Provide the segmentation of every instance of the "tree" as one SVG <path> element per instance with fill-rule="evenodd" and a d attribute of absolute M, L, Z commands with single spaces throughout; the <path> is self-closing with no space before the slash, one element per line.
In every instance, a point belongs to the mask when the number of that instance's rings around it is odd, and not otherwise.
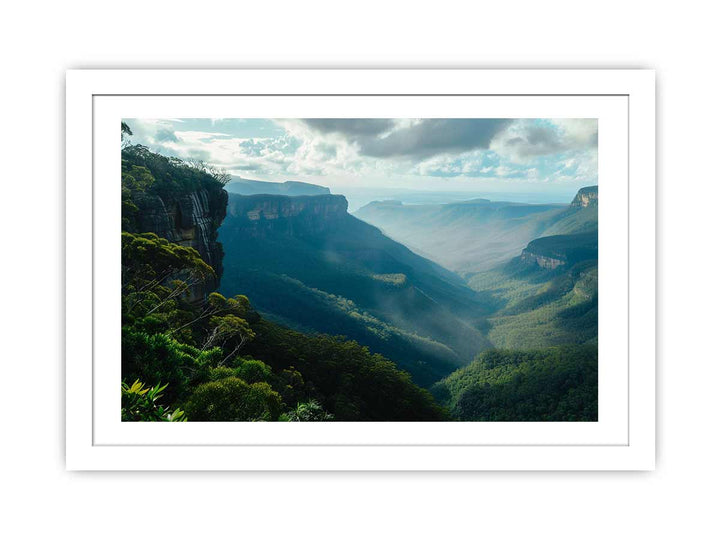
<path fill-rule="evenodd" d="M 251 384 L 258 382 L 270 382 L 272 375 L 272 369 L 262 361 L 253 359 L 245 360 L 234 370 L 238 377 Z"/>
<path fill-rule="evenodd" d="M 133 133 L 127 123 L 121 120 L 121 143 L 124 147 L 129 144 L 129 137 L 133 135 Z"/>
<path fill-rule="evenodd" d="M 206 263 L 195 249 L 178 245 L 158 236 L 153 233 L 132 234 L 127 232 L 122 232 L 122 277 L 123 289 L 130 293 L 148 289 L 161 284 L 172 276 L 184 273 L 185 281 L 196 279 L 201 280 L 215 275 L 213 268 Z"/>
<path fill-rule="evenodd" d="M 246 320 L 233 315 L 211 317 L 210 322 L 213 329 L 208 338 L 203 346 L 203 350 L 216 345 L 226 350 L 226 346 L 230 343 L 232 347 L 229 352 L 220 363 L 220 367 L 236 355 L 247 342 L 255 337 L 254 333 L 251 329 Z"/>
<path fill-rule="evenodd" d="M 231 180 L 231 176 L 225 169 L 211 165 L 199 159 L 187 159 L 184 163 L 189 167 L 205 173 L 209 175 L 224 186 Z"/>

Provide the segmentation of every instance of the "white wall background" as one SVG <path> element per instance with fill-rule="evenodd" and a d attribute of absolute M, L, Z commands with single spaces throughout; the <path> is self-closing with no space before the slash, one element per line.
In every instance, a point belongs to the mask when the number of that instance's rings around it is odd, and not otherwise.
<path fill-rule="evenodd" d="M 614 1 L 596 3 L 569 1 L 479 3 L 447 0 L 437 3 L 373 1 L 351 2 L 155 2 L 126 0 L 122 2 L 16 2 L 4 6 L 0 40 L 3 62 L 1 148 L 2 216 L 0 386 L 2 430 L 0 495 L 3 535 L 9 538 L 82 538 L 171 537 L 342 538 L 477 537 L 594 538 L 709 537 L 718 530 L 711 513 L 717 511 L 718 377 L 718 194 L 717 144 L 718 136 L 717 17 L 710 2 L 671 3 Z M 64 70 L 73 67 L 167 67 L 323 66 L 584 67 L 648 67 L 658 71 L 659 348 L 658 367 L 658 470 L 652 473 L 320 474 L 138 473 L 71 474 L 64 471 L 63 444 L 63 146 Z"/>

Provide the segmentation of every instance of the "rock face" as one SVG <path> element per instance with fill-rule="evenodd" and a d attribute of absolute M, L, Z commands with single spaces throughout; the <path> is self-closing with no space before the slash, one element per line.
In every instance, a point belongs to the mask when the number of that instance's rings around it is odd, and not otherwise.
<path fill-rule="evenodd" d="M 214 190 L 202 189 L 183 194 L 166 196 L 150 195 L 141 192 L 133 194 L 133 202 L 139 207 L 137 229 L 144 232 L 151 232 L 170 241 L 197 250 L 204 261 L 208 263 L 215 271 L 217 278 L 209 280 L 193 289 L 190 299 L 197 300 L 203 298 L 218 287 L 223 268 L 222 266 L 223 254 L 222 244 L 217 241 L 217 232 L 226 214 L 228 195 L 224 189 L 219 188 Z"/>
<path fill-rule="evenodd" d="M 321 233 L 333 228 L 349 217 L 347 213 L 348 203 L 343 195 L 297 196 L 293 197 L 277 195 L 256 195 L 246 196 L 230 194 L 228 205 L 228 214 L 234 217 L 233 226 L 241 228 L 243 233 L 255 238 L 263 238 L 270 234 L 286 234 L 292 236 L 298 236 Z"/>
<path fill-rule="evenodd" d="M 598 186 L 588 186 L 580 189 L 571 203 L 570 207 L 578 207 L 582 208 L 593 207 L 598 207 Z"/>
<path fill-rule="evenodd" d="M 597 230 L 587 233 L 564 235 L 556 235 L 539 238 L 529 243 L 521 253 L 520 260 L 528 264 L 535 265 L 552 270 L 564 265 L 571 266 L 579 262 L 587 260 L 596 260 L 598 256 L 598 241 Z"/>
<path fill-rule="evenodd" d="M 549 257 L 530 252 L 526 249 L 524 249 L 521 254 L 520 260 L 527 264 L 533 264 L 545 269 L 553 270 L 563 265 L 567 264 L 567 261 L 562 259 Z"/>

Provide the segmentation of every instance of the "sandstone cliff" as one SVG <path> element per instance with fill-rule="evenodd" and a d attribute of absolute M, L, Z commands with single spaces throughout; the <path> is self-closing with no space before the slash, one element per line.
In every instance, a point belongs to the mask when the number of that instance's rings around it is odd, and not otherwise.
<path fill-rule="evenodd" d="M 217 232 L 226 214 L 228 196 L 225 190 L 219 187 L 215 189 L 204 188 L 186 193 L 172 194 L 162 196 L 139 192 L 133 193 L 132 200 L 138 208 L 137 221 L 133 228 L 141 232 L 151 232 L 178 244 L 196 249 L 205 261 L 214 268 L 217 277 L 193 289 L 192 300 L 200 299 L 217 288 L 223 271 L 222 263 L 223 257 L 222 245 L 217 240 Z"/>
<path fill-rule="evenodd" d="M 571 266 L 581 261 L 598 259 L 598 240 L 597 231 L 592 232 L 566 235 L 556 235 L 538 238 L 529 243 L 520 256 L 520 260 L 526 263 L 536 265 L 546 269 L 555 269 L 561 266 Z"/>
<path fill-rule="evenodd" d="M 598 207 L 598 186 L 588 186 L 580 189 L 571 203 L 570 207 L 578 207 L 582 208 L 593 207 Z"/>
<path fill-rule="evenodd" d="M 533 264 L 545 269 L 555 269 L 568 263 L 564 258 L 556 258 L 537 254 L 530 251 L 527 248 L 522 251 L 520 259 L 527 264 Z"/>
<path fill-rule="evenodd" d="M 298 196 L 292 197 L 277 195 L 257 195 L 245 196 L 230 194 L 228 205 L 228 215 L 234 216 L 233 227 L 242 229 L 244 234 L 260 239 L 270 234 L 284 234 L 292 236 L 298 235 L 317 234 L 334 228 L 343 221 L 350 217 L 347 213 L 348 203 L 344 196 L 338 195 Z"/>

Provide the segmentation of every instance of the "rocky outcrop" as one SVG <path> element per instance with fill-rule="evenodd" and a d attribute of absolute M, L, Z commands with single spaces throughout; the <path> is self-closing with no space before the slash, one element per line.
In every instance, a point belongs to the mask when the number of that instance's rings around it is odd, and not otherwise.
<path fill-rule="evenodd" d="M 564 265 L 571 266 L 579 262 L 587 260 L 596 260 L 598 256 L 598 241 L 597 230 L 592 232 L 567 235 L 556 235 L 539 238 L 530 242 L 522 252 L 520 258 L 522 262 L 552 270 Z"/>
<path fill-rule="evenodd" d="M 223 269 L 222 265 L 223 255 L 222 245 L 217 241 L 217 232 L 226 214 L 228 195 L 224 188 L 212 189 L 205 188 L 181 194 L 160 196 L 139 192 L 133 193 L 133 202 L 138 208 L 136 229 L 143 232 L 151 232 L 178 244 L 196 249 L 200 255 L 215 271 L 216 277 L 194 288 L 191 295 L 193 300 L 201 299 L 217 288 Z"/>
<path fill-rule="evenodd" d="M 524 249 L 521 254 L 520 260 L 527 264 L 536 265 L 542 268 L 553 270 L 568 263 L 567 261 L 559 258 L 555 258 L 537 254 Z"/>
<path fill-rule="evenodd" d="M 571 207 L 585 208 L 598 206 L 598 186 L 588 186 L 580 189 L 571 203 Z"/>
<path fill-rule="evenodd" d="M 294 197 L 275 195 L 256 195 L 246 196 L 230 194 L 228 205 L 228 215 L 233 217 L 232 228 L 242 229 L 242 232 L 256 238 L 261 238 L 271 234 L 283 234 L 300 236 L 318 234 L 333 229 L 343 221 L 350 217 L 347 213 L 348 203 L 344 196 L 338 195 L 299 196 Z"/>

